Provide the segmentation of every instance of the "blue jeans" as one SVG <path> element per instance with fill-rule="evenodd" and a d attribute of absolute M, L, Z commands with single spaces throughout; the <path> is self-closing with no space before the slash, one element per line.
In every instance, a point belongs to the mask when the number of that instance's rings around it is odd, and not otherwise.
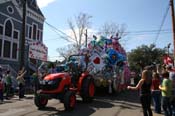
<path fill-rule="evenodd" d="M 174 96 L 171 102 L 171 104 L 173 116 L 175 116 L 175 96 Z"/>
<path fill-rule="evenodd" d="M 166 116 L 172 116 L 172 112 L 170 100 L 170 97 L 167 97 L 163 96 L 162 99 L 162 104 L 165 115 Z"/>
<path fill-rule="evenodd" d="M 154 105 L 154 109 L 156 113 L 161 113 L 161 91 L 155 90 L 157 91 L 152 91 L 152 96 Z"/>

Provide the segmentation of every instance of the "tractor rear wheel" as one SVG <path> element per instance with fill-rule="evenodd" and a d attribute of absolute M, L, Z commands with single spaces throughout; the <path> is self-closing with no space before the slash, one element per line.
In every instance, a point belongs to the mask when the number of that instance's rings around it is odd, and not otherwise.
<path fill-rule="evenodd" d="M 81 92 L 81 96 L 83 100 L 83 102 L 92 102 L 92 101 L 94 97 L 95 92 L 95 88 L 94 79 L 90 77 L 85 77 L 87 78 L 84 78 L 82 85 Z"/>

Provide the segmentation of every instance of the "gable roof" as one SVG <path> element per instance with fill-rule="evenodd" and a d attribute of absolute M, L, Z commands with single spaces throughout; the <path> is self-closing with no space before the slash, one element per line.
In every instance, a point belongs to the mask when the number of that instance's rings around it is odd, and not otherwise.
<path fill-rule="evenodd" d="M 43 14 L 38 6 L 37 1 L 35 0 L 26 0 L 28 8 L 40 15 L 44 18 L 45 18 Z M 23 4 L 24 0 L 17 0 L 20 1 L 20 4 L 17 3 L 16 0 L 0 0 L 0 4 L 7 3 L 5 2 L 10 2 L 10 1 L 14 3 L 14 4 L 19 6 L 22 7 L 22 2 Z M 17 6 L 17 9 L 19 10 L 21 17 L 22 15 L 21 8 L 20 10 Z"/>
<path fill-rule="evenodd" d="M 0 0 L 0 4 L 11 1 L 9 0 Z"/>
<path fill-rule="evenodd" d="M 40 8 L 39 8 L 37 3 L 36 0 L 27 0 L 27 4 L 29 8 L 39 14 L 44 17 L 44 16 L 41 11 Z M 23 2 L 25 0 L 20 0 Z"/>

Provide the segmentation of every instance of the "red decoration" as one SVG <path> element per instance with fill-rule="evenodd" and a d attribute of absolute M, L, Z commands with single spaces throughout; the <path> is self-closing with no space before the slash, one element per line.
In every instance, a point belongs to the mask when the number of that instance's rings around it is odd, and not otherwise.
<path fill-rule="evenodd" d="M 92 61 L 96 64 L 100 64 L 100 59 L 101 58 L 97 57 Z"/>
<path fill-rule="evenodd" d="M 163 60 L 164 64 L 169 65 L 173 64 L 173 61 L 170 56 L 166 55 L 165 54 Z"/>

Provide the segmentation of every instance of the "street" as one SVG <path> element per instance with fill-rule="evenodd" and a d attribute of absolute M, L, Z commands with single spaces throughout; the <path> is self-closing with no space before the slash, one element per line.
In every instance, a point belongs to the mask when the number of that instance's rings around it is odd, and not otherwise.
<path fill-rule="evenodd" d="M 138 116 L 142 116 L 142 111 L 141 106 L 138 99 L 138 95 L 137 91 L 128 91 L 122 93 L 118 95 L 110 95 L 100 94 L 96 95 L 96 96 L 93 102 L 88 104 L 81 102 L 81 98 L 77 97 L 77 103 L 76 108 L 72 111 L 64 111 L 64 105 L 57 100 L 53 99 L 49 101 L 46 108 L 41 110 L 37 110 L 39 109 L 34 105 L 33 99 L 33 95 L 26 95 L 26 98 L 19 100 L 17 96 L 16 96 L 9 100 L 5 100 L 3 104 L 0 104 L 0 116 L 13 116 L 11 115 L 20 116 L 91 116 Z M 160 115 L 153 113 L 154 116 L 163 116 L 163 114 Z"/>

